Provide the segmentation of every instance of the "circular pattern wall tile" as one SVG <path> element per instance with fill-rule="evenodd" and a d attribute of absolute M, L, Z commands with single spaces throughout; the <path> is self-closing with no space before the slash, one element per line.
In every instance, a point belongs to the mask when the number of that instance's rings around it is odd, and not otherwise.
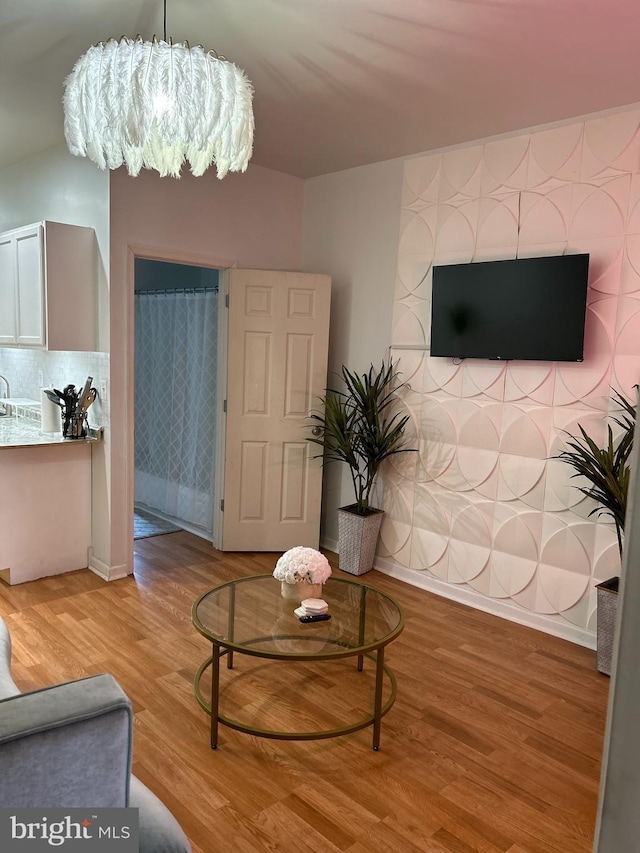
<path fill-rule="evenodd" d="M 410 567 L 419 570 L 427 569 L 442 580 L 447 580 L 447 561 L 443 558 L 447 555 L 448 537 L 440 533 L 415 527 L 413 534 L 411 546 Z"/>
<path fill-rule="evenodd" d="M 394 340 L 399 340 L 419 346 L 424 346 L 428 339 L 429 329 L 427 323 L 427 317 L 429 309 L 429 303 L 421 303 L 413 300 L 405 304 L 401 302 L 396 302 L 394 307 L 393 328 L 393 334 Z"/>
<path fill-rule="evenodd" d="M 583 130 L 583 123 L 577 123 L 531 134 L 528 186 L 531 187 L 543 184 L 552 176 L 566 181 L 577 181 L 579 177 L 580 154 L 582 146 Z"/>
<path fill-rule="evenodd" d="M 523 193 L 521 214 L 520 237 L 520 245 L 543 245 L 556 242 L 564 242 L 567 238 L 568 224 L 566 214 L 566 202 L 567 188 L 562 187 L 545 193 Z"/>
<path fill-rule="evenodd" d="M 430 357 L 425 364 L 424 381 L 424 392 L 432 392 L 441 390 L 459 397 L 462 387 L 462 377 L 463 369 L 461 364 L 455 362 L 451 359 Z"/>
<path fill-rule="evenodd" d="M 523 518 L 516 515 L 500 525 L 494 535 L 492 561 L 492 571 L 496 580 L 504 591 L 504 597 L 515 595 L 526 588 L 535 575 L 538 563 L 538 546 L 531 530 Z"/>
<path fill-rule="evenodd" d="M 632 234 L 625 237 L 624 253 L 621 274 L 621 291 L 626 295 L 631 295 L 640 293 L 640 234 Z M 638 204 L 638 226 L 640 230 L 640 201 Z"/>
<path fill-rule="evenodd" d="M 455 584 L 468 583 L 484 569 L 488 562 L 491 553 L 490 549 L 479 544 L 452 539 L 450 543 L 447 581 Z"/>
<path fill-rule="evenodd" d="M 475 201 L 458 207 L 441 205 L 436 238 L 437 248 L 434 252 L 434 264 L 443 263 L 445 257 L 462 255 L 467 252 L 472 258 L 476 244 L 476 231 L 478 215 L 479 203 Z"/>
<path fill-rule="evenodd" d="M 640 115 L 637 109 L 601 118 L 593 119 L 585 123 L 583 162 L 582 174 L 585 178 L 596 176 L 611 168 L 634 172 L 637 168 L 637 146 L 632 144 L 637 135 Z"/>
<path fill-rule="evenodd" d="M 398 277 L 407 293 L 414 293 L 423 282 L 430 271 L 434 252 L 434 234 L 431 226 L 422 215 L 415 215 L 404 229 L 400 237 L 397 271 Z"/>
<path fill-rule="evenodd" d="M 508 189 L 524 189 L 527 181 L 528 152 L 530 141 L 529 135 L 523 134 L 509 139 L 486 143 L 484 147 L 484 166 L 482 178 L 482 190 L 485 194 L 497 191 L 501 188 Z"/>
<path fill-rule="evenodd" d="M 439 199 L 443 200 L 454 197 L 470 197 L 475 199 L 479 196 L 481 181 L 483 146 L 475 146 L 450 151 L 442 155 L 441 164 L 442 174 Z"/>
<path fill-rule="evenodd" d="M 589 586 L 591 574 L 591 566 L 589 556 L 581 539 L 581 534 L 591 535 L 592 530 L 586 531 L 580 524 L 562 529 L 553 534 L 542 548 L 538 574 L 540 587 L 554 612 L 560 612 L 573 606 L 582 598 Z"/>
<path fill-rule="evenodd" d="M 501 454 L 499 461 L 499 469 L 501 480 L 501 487 L 500 494 L 502 500 L 521 499 L 528 503 L 527 498 L 542 481 L 547 469 L 547 462 L 543 459 L 534 459 L 526 457 L 517 457 L 513 455 Z M 533 505 L 538 506 L 540 499 L 536 499 Z M 506 490 L 510 494 L 507 498 Z"/>
<path fill-rule="evenodd" d="M 593 578 L 598 583 L 620 575 L 621 571 L 621 559 L 612 523 L 610 532 L 612 540 L 607 548 L 598 555 L 595 559 L 593 567 Z"/>
<path fill-rule="evenodd" d="M 467 582 L 479 574 L 487 564 L 491 550 L 491 535 L 487 518 L 480 505 L 470 504 L 454 518 L 451 528 L 449 575 L 450 582 L 457 583 Z"/>
<path fill-rule="evenodd" d="M 431 400 L 423 405 L 420 416 L 420 444 L 419 453 L 421 464 L 429 477 L 436 479 L 444 473 L 450 466 L 455 456 L 457 444 L 456 428 L 451 415 L 443 405 L 437 401 Z"/>
<path fill-rule="evenodd" d="M 640 300 L 627 299 L 621 300 L 624 313 L 624 322 L 618 332 L 617 336 L 615 353 L 613 357 L 613 368 L 616 388 L 626 395 L 632 397 L 633 388 L 640 380 L 640 372 L 638 350 L 638 342 L 640 338 Z"/>
<path fill-rule="evenodd" d="M 437 202 L 440 177 L 440 156 L 437 155 L 406 160 L 404 166 L 404 183 L 407 191 L 403 199 L 403 205 L 407 201 L 417 198 Z"/>
<path fill-rule="evenodd" d="M 552 395 L 552 385 L 555 373 L 554 366 L 547 363 L 529 362 L 523 364 L 507 365 L 504 401 L 536 399 L 536 392 L 551 381 L 551 395 Z M 544 396 L 548 398 L 547 403 L 551 404 L 552 398 L 549 394 Z"/>
<path fill-rule="evenodd" d="M 484 393 L 494 399 L 502 400 L 504 396 L 504 380 L 506 373 L 506 363 L 489 361 L 482 359 L 467 359 L 463 365 L 463 397 L 473 397 Z"/>
<path fill-rule="evenodd" d="M 476 243 L 478 249 L 496 247 L 502 251 L 506 246 L 518 247 L 518 213 L 519 201 L 517 193 L 507 197 L 482 199 L 480 209 Z"/>

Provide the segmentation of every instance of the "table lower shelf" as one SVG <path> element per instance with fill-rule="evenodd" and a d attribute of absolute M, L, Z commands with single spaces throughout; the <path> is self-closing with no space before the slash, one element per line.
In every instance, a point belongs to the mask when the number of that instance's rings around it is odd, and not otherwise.
<path fill-rule="evenodd" d="M 365 658 L 374 662 L 376 670 L 371 701 L 372 711 L 355 721 L 328 728 L 321 728 L 304 731 L 271 729 L 248 724 L 221 713 L 219 707 L 221 695 L 225 691 L 220 689 L 219 665 L 220 659 L 227 656 L 228 663 L 233 663 L 238 657 L 246 659 L 237 649 L 230 654 L 228 648 L 220 647 L 217 656 L 215 645 L 212 655 L 203 662 L 195 675 L 194 688 L 197 700 L 203 709 L 211 716 L 212 703 L 206 699 L 201 688 L 201 682 L 204 675 L 214 664 L 214 657 L 218 657 L 215 666 L 218 670 L 217 691 L 214 687 L 214 706 L 218 706 L 212 718 L 211 731 L 211 745 L 214 750 L 217 746 L 217 727 L 218 723 L 235 730 L 260 737 L 284 740 L 315 740 L 332 738 L 353 733 L 369 726 L 374 726 L 373 750 L 379 749 L 380 722 L 394 704 L 397 693 L 397 683 L 394 673 L 384 661 L 382 648 L 371 654 L 361 655 L 354 649 L 353 656 L 358 658 L 358 664 L 353 666 L 353 677 L 365 677 L 360 670 L 360 659 Z M 332 662 L 345 665 L 345 657 L 338 660 L 324 657 L 310 662 L 304 663 L 320 670 L 320 665 Z M 284 662 L 280 659 L 260 658 L 260 663 L 275 667 Z M 388 695 L 383 703 L 382 699 L 385 683 L 388 689 Z M 284 661 L 289 664 L 293 661 Z"/>

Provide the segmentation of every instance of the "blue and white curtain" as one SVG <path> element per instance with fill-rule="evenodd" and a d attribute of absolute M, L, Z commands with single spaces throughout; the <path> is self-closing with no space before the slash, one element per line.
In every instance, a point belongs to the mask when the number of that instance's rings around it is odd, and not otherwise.
<path fill-rule="evenodd" d="M 211 533 L 212 529 L 215 473 L 217 343 L 218 292 L 212 290 L 141 291 L 135 295 L 135 502 Z"/>

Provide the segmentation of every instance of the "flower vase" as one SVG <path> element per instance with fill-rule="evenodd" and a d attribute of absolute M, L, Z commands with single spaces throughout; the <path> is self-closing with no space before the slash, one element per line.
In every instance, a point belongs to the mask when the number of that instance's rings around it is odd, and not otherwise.
<path fill-rule="evenodd" d="M 281 596 L 287 600 L 298 602 L 308 598 L 322 598 L 322 584 L 319 583 L 315 584 L 306 582 L 292 583 L 285 581 L 281 581 Z"/>

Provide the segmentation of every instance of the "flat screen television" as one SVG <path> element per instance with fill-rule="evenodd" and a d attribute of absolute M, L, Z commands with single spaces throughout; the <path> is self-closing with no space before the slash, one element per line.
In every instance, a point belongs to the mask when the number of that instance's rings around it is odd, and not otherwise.
<path fill-rule="evenodd" d="M 477 358 L 507 360 L 583 361 L 589 254 L 570 255 L 435 266 L 433 272 L 431 332 L 431 355 L 458 358 Z"/>

